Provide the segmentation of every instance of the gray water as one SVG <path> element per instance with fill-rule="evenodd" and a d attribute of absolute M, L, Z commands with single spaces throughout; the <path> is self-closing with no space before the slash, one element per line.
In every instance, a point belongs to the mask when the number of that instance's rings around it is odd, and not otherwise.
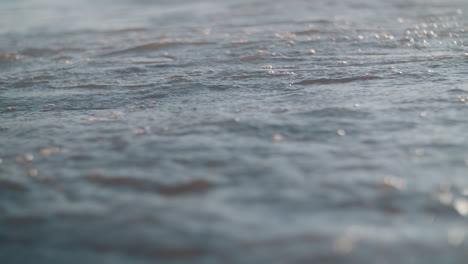
<path fill-rule="evenodd" d="M 225 1 L 136 1 L 124 0 L 112 1 L 4 0 L 0 2 L 0 263 L 243 263 L 367 263 L 468 264 L 468 196 L 468 47 L 468 2 L 449 0 L 262 1 L 233 0 Z"/>

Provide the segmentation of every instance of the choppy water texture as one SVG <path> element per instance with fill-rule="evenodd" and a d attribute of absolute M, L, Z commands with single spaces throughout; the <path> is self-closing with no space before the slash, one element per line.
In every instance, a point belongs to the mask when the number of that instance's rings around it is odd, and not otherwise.
<path fill-rule="evenodd" d="M 468 262 L 468 161 L 468 95 L 467 2 L 447 0 L 427 1 L 380 0 L 332 1 L 279 0 L 259 1 L 236 0 L 224 1 L 107 1 L 4 0 L 0 4 L 0 259 L 2 263 L 374 263 L 463 264 Z"/>

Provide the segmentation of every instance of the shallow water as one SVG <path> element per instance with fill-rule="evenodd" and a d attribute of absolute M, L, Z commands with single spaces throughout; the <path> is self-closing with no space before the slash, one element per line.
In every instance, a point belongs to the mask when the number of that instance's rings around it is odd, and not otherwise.
<path fill-rule="evenodd" d="M 0 260 L 4 263 L 424 263 L 465 263 L 468 259 L 468 177 L 468 93 L 467 5 L 466 1 L 367 0 L 345 1 L 250 1 L 236 0 L 222 1 L 106 1 L 8 0 L 0 2 Z"/>

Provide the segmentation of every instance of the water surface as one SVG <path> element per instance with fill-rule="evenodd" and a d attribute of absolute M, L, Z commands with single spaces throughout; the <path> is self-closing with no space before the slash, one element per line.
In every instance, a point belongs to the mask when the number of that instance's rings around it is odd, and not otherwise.
<path fill-rule="evenodd" d="M 174 1 L 106 1 L 8 0 L 0 2 L 0 260 L 5 263 L 376 263 L 461 264 L 468 260 L 466 236 L 468 225 L 468 94 L 467 3 L 463 1 L 401 1 L 397 0 L 313 1 L 182 0 Z"/>

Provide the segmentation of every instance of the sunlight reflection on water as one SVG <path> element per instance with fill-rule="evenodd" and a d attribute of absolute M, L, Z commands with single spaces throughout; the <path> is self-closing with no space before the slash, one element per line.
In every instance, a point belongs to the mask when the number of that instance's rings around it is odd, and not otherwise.
<path fill-rule="evenodd" d="M 0 259 L 10 263 L 148 263 L 174 261 L 178 263 L 462 263 L 468 260 L 466 238 L 468 206 L 467 159 L 467 49 L 466 3 L 454 1 L 276 1 L 89 1 L 26 0 L 0 2 Z"/>

